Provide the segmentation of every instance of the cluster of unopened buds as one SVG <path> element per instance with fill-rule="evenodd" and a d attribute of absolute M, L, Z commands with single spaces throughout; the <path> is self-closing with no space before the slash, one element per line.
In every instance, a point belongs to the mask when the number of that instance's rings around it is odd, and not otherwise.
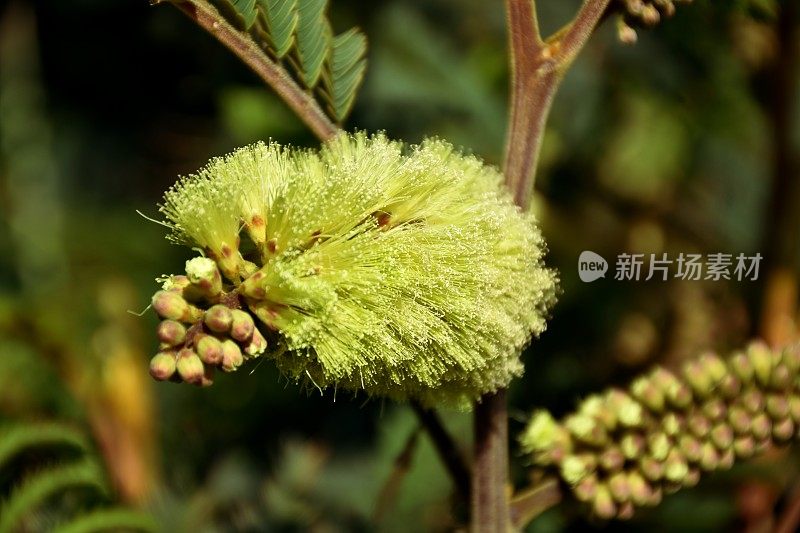
<path fill-rule="evenodd" d="M 159 351 L 150 361 L 150 373 L 156 380 L 168 380 L 205 386 L 212 384 L 214 371 L 218 368 L 228 372 L 236 370 L 247 359 L 261 354 L 267 349 L 267 340 L 257 327 L 253 318 L 242 304 L 239 294 L 235 291 L 225 292 L 217 264 L 209 258 L 198 257 L 186 262 L 186 275 L 172 275 L 163 280 L 162 290 L 155 293 L 152 299 L 152 306 L 162 320 L 158 326 Z"/>
<path fill-rule="evenodd" d="M 651 27 L 659 23 L 663 16 L 668 18 L 673 16 L 676 10 L 675 3 L 689 3 L 693 0 L 617 0 L 618 7 L 617 30 L 618 39 L 625 44 L 634 44 L 637 40 L 636 27 Z"/>
<path fill-rule="evenodd" d="M 522 446 L 533 455 L 534 463 L 546 470 L 555 471 L 577 500 L 587 503 L 599 518 L 630 518 L 636 507 L 657 505 L 664 494 L 697 484 L 702 473 L 731 467 L 736 459 L 746 459 L 776 444 L 784 443 L 797 436 L 800 425 L 800 345 L 773 352 L 765 344 L 757 342 L 725 361 L 711 352 L 687 362 L 678 376 L 660 366 L 633 382 L 627 391 L 614 389 L 586 398 L 574 413 L 557 423 L 547 411 L 536 412 L 521 438 Z"/>

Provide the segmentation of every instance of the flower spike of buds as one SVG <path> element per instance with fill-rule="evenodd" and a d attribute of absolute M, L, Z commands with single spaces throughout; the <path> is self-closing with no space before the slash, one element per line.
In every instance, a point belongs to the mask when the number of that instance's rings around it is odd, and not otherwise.
<path fill-rule="evenodd" d="M 746 459 L 770 447 L 797 438 L 800 422 L 800 344 L 774 351 L 761 342 L 752 342 L 744 352 L 735 353 L 727 361 L 710 352 L 686 362 L 679 376 L 659 367 L 632 382 L 628 391 L 612 389 L 603 394 L 590 396 L 579 405 L 575 413 L 558 422 L 545 410 L 534 414 L 520 438 L 522 449 L 531 454 L 536 468 L 557 472 L 577 500 L 587 503 L 594 514 L 601 518 L 630 518 L 634 508 L 657 504 L 662 494 L 695 485 L 703 473 L 730 468 L 735 459 Z"/>
<path fill-rule="evenodd" d="M 474 157 L 462 154 L 443 141 L 433 140 L 409 147 L 379 135 L 341 134 L 316 151 L 294 149 L 273 144 L 255 144 L 214 160 L 195 174 L 182 179 L 166 193 L 161 210 L 174 242 L 200 249 L 203 256 L 187 260 L 185 275 L 169 276 L 153 300 L 153 307 L 164 321 L 157 331 L 164 352 L 175 354 L 177 369 L 168 379 L 207 385 L 215 368 L 233 372 L 250 358 L 266 354 L 287 377 L 314 387 L 347 389 L 395 399 L 414 399 L 427 406 L 444 404 L 467 408 L 481 395 L 505 386 L 523 371 L 519 353 L 546 327 L 546 317 L 555 300 L 557 275 L 542 264 L 546 246 L 531 214 L 520 212 L 502 186 L 502 174 Z M 603 444 L 607 430 L 582 418 L 575 421 L 587 441 Z M 621 415 L 620 425 L 638 425 L 639 405 L 632 401 Z M 154 373 L 158 377 L 170 370 L 160 357 Z"/>

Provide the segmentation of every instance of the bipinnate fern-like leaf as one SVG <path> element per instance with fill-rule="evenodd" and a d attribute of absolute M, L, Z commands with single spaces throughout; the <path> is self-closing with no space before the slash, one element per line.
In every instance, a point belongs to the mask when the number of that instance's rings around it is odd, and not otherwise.
<path fill-rule="evenodd" d="M 305 85 L 310 89 L 316 86 L 329 53 L 331 33 L 330 25 L 325 14 L 328 0 L 298 0 L 298 21 L 296 33 L 296 45 L 300 76 Z"/>
<path fill-rule="evenodd" d="M 50 498 L 73 489 L 84 488 L 89 488 L 103 494 L 107 492 L 106 484 L 101 471 L 97 464 L 91 461 L 82 460 L 77 462 L 44 469 L 32 475 L 13 491 L 7 500 L 0 505 L 0 533 L 13 533 L 19 529 L 18 525 L 25 516 L 33 513 Z"/>
<path fill-rule="evenodd" d="M 88 448 L 88 443 L 84 435 L 79 431 L 71 427 L 55 424 L 27 424 L 25 425 L 16 425 L 5 429 L 0 435 L 0 471 L 4 468 L 19 455 L 26 451 L 45 448 L 52 449 L 59 449 L 68 448 L 84 453 Z"/>
<path fill-rule="evenodd" d="M 56 528 L 53 533 L 89 533 L 131 531 L 155 531 L 153 520 L 149 517 L 139 512 L 124 508 L 117 507 L 96 509 L 77 517 L 73 520 Z"/>
<path fill-rule="evenodd" d="M 257 15 L 256 4 L 256 0 L 230 0 L 232 6 L 237 14 L 241 17 L 244 28 L 249 30 L 252 27 L 256 20 Z"/>
<path fill-rule="evenodd" d="M 327 14 L 329 6 L 328 0 L 215 0 L 214 4 L 228 21 L 242 32 L 250 35 L 266 55 L 265 60 L 282 63 L 292 73 L 301 86 L 323 100 L 325 111 L 333 121 L 339 124 L 346 118 L 352 108 L 356 94 L 363 80 L 366 67 L 367 39 L 356 27 L 334 36 Z M 190 3 L 202 0 L 184 0 Z"/>
<path fill-rule="evenodd" d="M 291 48 L 294 43 L 294 35 L 297 28 L 298 18 L 297 4 L 296 0 L 258 0 L 263 18 L 265 31 L 263 33 L 268 41 L 271 51 L 279 58 L 283 58 Z"/>
<path fill-rule="evenodd" d="M 337 122 L 341 122 L 352 107 L 356 91 L 363 79 L 366 68 L 366 61 L 365 57 L 367 45 L 365 37 L 358 31 L 352 29 L 333 38 L 329 63 L 329 68 L 324 71 L 323 77 L 325 92 L 324 94 L 328 103 L 328 111 Z"/>
<path fill-rule="evenodd" d="M 16 485 L 0 503 L 0 533 L 13 533 L 26 530 L 26 524 L 39 514 L 44 512 L 48 505 L 73 492 L 88 491 L 106 501 L 110 499 L 111 495 L 103 469 L 89 452 L 90 447 L 84 435 L 76 429 L 58 423 L 15 424 L 0 431 L 0 469 L 5 470 L 20 456 L 29 451 L 57 450 L 68 450 L 80 452 L 80 457 L 55 462 L 50 460 L 45 464 L 34 465 L 18 480 L 13 481 Z M 119 508 L 107 508 L 99 507 L 87 511 L 85 515 L 71 518 L 55 527 L 57 532 L 66 533 L 110 531 L 155 531 L 156 527 L 151 518 L 140 512 Z"/>

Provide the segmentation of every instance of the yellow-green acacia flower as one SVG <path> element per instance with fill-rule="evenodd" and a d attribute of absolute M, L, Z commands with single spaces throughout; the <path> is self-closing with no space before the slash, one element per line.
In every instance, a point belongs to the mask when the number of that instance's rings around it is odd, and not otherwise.
<path fill-rule="evenodd" d="M 425 404 L 467 405 L 481 394 L 503 387 L 522 372 L 520 351 L 545 328 L 546 313 L 555 300 L 556 274 L 543 266 L 544 243 L 532 215 L 520 211 L 503 190 L 501 174 L 474 157 L 462 154 L 443 141 L 431 140 L 408 148 L 381 135 L 370 136 L 341 134 L 317 152 L 259 143 L 211 161 L 207 167 L 183 180 L 166 194 L 163 208 L 173 241 L 204 249 L 229 280 L 220 296 L 190 303 L 205 309 L 218 304 L 251 313 L 267 338 L 267 354 L 287 376 L 320 388 L 334 387 L 400 399 L 414 398 Z M 200 332 L 222 336 L 199 321 L 189 328 L 188 339 Z M 233 340 L 245 349 L 247 338 Z M 184 289 L 183 295 L 203 293 Z"/>

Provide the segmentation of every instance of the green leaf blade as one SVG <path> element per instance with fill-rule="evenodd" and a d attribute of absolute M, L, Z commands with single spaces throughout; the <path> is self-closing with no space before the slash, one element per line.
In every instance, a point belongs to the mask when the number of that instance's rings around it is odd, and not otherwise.
<path fill-rule="evenodd" d="M 256 0 L 230 0 L 232 6 L 243 22 L 245 30 L 249 30 L 255 22 L 257 14 L 256 5 Z"/>
<path fill-rule="evenodd" d="M 273 51 L 278 58 L 284 57 L 291 49 L 294 43 L 294 35 L 297 28 L 298 20 L 297 4 L 295 0 L 258 0 L 266 33 Z"/>
<path fill-rule="evenodd" d="M 332 41 L 331 53 L 324 76 L 325 92 L 330 112 L 337 122 L 341 123 L 350 111 L 354 102 L 357 91 L 363 80 L 366 69 L 366 58 L 367 42 L 366 37 L 355 28 L 335 37 Z"/>
<path fill-rule="evenodd" d="M 329 55 L 330 47 L 330 26 L 324 13 L 327 7 L 327 0 L 298 0 L 298 21 L 296 33 L 296 46 L 299 63 L 300 77 L 307 88 L 312 89 L 319 80 L 325 61 Z"/>

